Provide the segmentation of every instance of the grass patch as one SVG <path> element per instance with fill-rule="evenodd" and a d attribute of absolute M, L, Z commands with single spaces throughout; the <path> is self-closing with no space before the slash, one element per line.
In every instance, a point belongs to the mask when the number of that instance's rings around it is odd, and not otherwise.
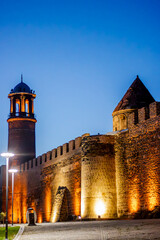
<path fill-rule="evenodd" d="M 8 227 L 8 239 L 11 240 L 13 239 L 18 232 L 20 227 L 18 226 L 14 226 L 16 227 Z M 0 227 L 0 240 L 5 240 L 5 227 Z"/>

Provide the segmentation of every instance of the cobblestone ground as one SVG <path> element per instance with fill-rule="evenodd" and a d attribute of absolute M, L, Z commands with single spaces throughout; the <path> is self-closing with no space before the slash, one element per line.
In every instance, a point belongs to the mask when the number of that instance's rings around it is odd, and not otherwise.
<path fill-rule="evenodd" d="M 49 240 L 53 239 L 58 240 L 109 240 L 115 239 L 120 240 L 122 239 L 125 240 L 130 239 L 128 240 L 156 239 L 160 239 L 160 219 L 149 219 L 147 220 L 121 220 L 99 221 L 89 221 L 75 222 L 53 223 L 49 223 L 37 224 L 37 226 L 25 226 L 25 230 L 19 240 Z"/>

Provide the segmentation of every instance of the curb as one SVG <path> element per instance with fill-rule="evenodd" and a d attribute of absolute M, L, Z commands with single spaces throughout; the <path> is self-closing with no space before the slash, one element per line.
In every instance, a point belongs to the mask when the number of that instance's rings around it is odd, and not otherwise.
<path fill-rule="evenodd" d="M 20 228 L 18 232 L 14 238 L 13 240 L 19 240 L 19 239 L 22 234 L 24 230 L 24 226 L 20 226 Z"/>

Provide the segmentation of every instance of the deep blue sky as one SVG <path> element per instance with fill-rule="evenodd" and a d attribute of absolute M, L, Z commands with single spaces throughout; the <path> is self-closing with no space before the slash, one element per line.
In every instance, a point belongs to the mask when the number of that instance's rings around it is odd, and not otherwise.
<path fill-rule="evenodd" d="M 20 76 L 23 72 L 25 82 L 36 92 L 35 111 L 37 117 L 36 132 L 36 142 L 37 156 L 69 141 L 87 132 L 91 134 L 104 133 L 112 131 L 112 112 L 138 74 L 141 79 L 156 100 L 160 100 L 160 19 L 160 0 L 154 0 L 76 0 L 59 0 L 55 1 L 27 0 L 0 0 L 0 77 L 1 81 L 0 126 L 0 152 L 7 151 L 7 117 L 9 113 L 9 100 L 7 96 L 11 89 L 20 82 Z M 0 158 L 0 164 L 5 162 Z"/>

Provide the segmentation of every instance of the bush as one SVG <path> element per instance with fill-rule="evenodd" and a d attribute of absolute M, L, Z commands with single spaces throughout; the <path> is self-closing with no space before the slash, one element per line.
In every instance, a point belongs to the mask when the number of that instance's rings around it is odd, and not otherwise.
<path fill-rule="evenodd" d="M 148 219 L 149 217 L 150 211 L 146 210 L 140 210 L 134 214 L 134 218 L 137 219 Z"/>
<path fill-rule="evenodd" d="M 6 215 L 6 213 L 2 212 L 0 214 L 0 222 L 3 223 L 4 226 L 4 222 Z"/>
<path fill-rule="evenodd" d="M 156 206 L 152 211 L 146 210 L 140 210 L 133 215 L 134 219 L 149 219 L 156 218 L 160 218 L 160 206 Z"/>
<path fill-rule="evenodd" d="M 153 218 L 160 218 L 160 206 L 156 206 L 152 212 L 150 214 L 152 219 Z"/>

